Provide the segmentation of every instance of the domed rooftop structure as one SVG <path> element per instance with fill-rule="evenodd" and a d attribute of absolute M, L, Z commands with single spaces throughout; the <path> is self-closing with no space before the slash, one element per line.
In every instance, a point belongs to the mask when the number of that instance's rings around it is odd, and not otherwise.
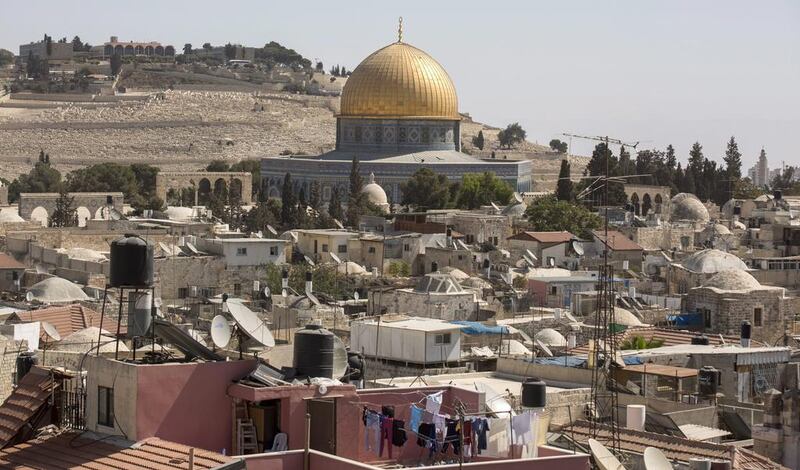
<path fill-rule="evenodd" d="M 702 287 L 711 288 L 715 288 L 720 290 L 731 291 L 751 290 L 761 287 L 760 283 L 750 274 L 745 271 L 738 269 L 728 269 L 718 273 L 706 282 Z"/>
<path fill-rule="evenodd" d="M 342 91 L 340 117 L 376 119 L 419 118 L 429 120 L 459 120 L 457 97 L 454 84 L 442 66 L 424 51 L 399 40 L 375 52 L 362 61 L 350 75 Z"/>
<path fill-rule="evenodd" d="M 733 228 L 735 229 L 742 230 L 746 230 L 747 228 L 745 224 L 738 220 L 733 222 Z"/>
<path fill-rule="evenodd" d="M 717 235 L 730 235 L 731 233 L 729 229 L 725 226 L 717 223 L 718 224 L 712 224 L 706 227 L 703 231 L 707 234 L 713 233 Z"/>
<path fill-rule="evenodd" d="M 192 220 L 195 216 L 193 208 L 189 207 L 171 206 L 167 206 L 165 213 L 170 220 L 179 221 L 185 221 Z"/>
<path fill-rule="evenodd" d="M 451 276 L 455 279 L 460 282 L 471 277 L 463 271 L 457 268 L 450 266 L 446 266 L 439 269 L 439 273 L 447 274 Z"/>
<path fill-rule="evenodd" d="M 715 249 L 706 249 L 697 252 L 684 259 L 681 264 L 687 270 L 697 273 L 713 274 L 725 270 L 732 269 L 747 270 L 747 266 L 739 257 L 732 254 Z"/>
<path fill-rule="evenodd" d="M 672 220 L 683 220 L 704 222 L 708 222 L 710 218 L 708 210 L 703 204 L 695 195 L 688 193 L 680 193 L 672 198 Z"/>
<path fill-rule="evenodd" d="M 363 187 L 361 192 L 366 195 L 369 202 L 380 208 L 385 212 L 389 212 L 388 198 L 383 188 L 375 182 L 375 178 L 374 173 L 370 173 L 369 183 Z"/>
<path fill-rule="evenodd" d="M 442 294 L 462 293 L 464 290 L 459 284 L 451 275 L 438 272 L 427 274 L 421 278 L 413 290 L 419 293 Z"/>
<path fill-rule="evenodd" d="M 0 223 L 15 223 L 26 222 L 23 218 L 19 216 L 17 210 L 10 208 L 4 208 L 0 210 Z"/>
<path fill-rule="evenodd" d="M 39 282 L 31 286 L 27 291 L 32 294 L 34 300 L 44 303 L 65 303 L 86 300 L 90 300 L 81 287 L 70 281 L 59 277 L 50 277 Z"/>
<path fill-rule="evenodd" d="M 567 341 L 565 337 L 560 333 L 556 330 L 551 328 L 545 328 L 535 333 L 534 339 L 538 340 L 547 346 L 552 347 L 567 347 Z"/>
<path fill-rule="evenodd" d="M 614 323 L 621 325 L 630 327 L 633 326 L 642 326 L 643 324 L 633 313 L 628 310 L 619 307 L 615 307 L 614 314 L 615 319 Z M 594 324 L 595 319 L 593 316 L 585 322 L 590 325 Z"/>

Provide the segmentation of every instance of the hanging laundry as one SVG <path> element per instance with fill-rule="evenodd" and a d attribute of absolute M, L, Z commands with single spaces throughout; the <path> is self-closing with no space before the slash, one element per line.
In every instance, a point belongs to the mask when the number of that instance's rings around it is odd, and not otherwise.
<path fill-rule="evenodd" d="M 380 440 L 380 416 L 378 413 L 371 411 L 366 411 L 363 418 L 366 426 L 365 439 L 365 443 L 366 449 L 374 452 L 378 451 Z"/>
<path fill-rule="evenodd" d="M 533 437 L 531 429 L 531 412 L 526 412 L 512 417 L 512 424 L 511 422 L 514 444 L 526 445 L 531 442 Z"/>
<path fill-rule="evenodd" d="M 433 417 L 433 423 L 436 429 L 436 432 L 444 437 L 446 433 L 446 419 L 444 415 L 434 414 Z"/>
<path fill-rule="evenodd" d="M 442 453 L 446 453 L 449 448 L 452 444 L 454 453 L 457 456 L 461 450 L 460 441 L 460 428 L 458 420 L 446 419 L 446 431 L 444 439 L 444 443 L 442 446 Z"/>
<path fill-rule="evenodd" d="M 510 434 L 510 418 L 492 418 L 488 420 L 486 437 L 487 445 L 485 452 L 481 455 L 499 458 L 509 458 Z"/>
<path fill-rule="evenodd" d="M 435 414 L 439 413 L 442 404 L 443 398 L 443 391 L 441 391 L 427 396 L 426 401 L 426 411 L 427 411 L 435 415 Z"/>
<path fill-rule="evenodd" d="M 423 410 L 415 405 L 411 405 L 410 409 L 409 428 L 412 432 L 416 432 L 419 427 L 420 423 L 422 423 L 423 417 Z"/>
<path fill-rule="evenodd" d="M 472 427 L 475 437 L 477 453 L 478 454 L 487 449 L 487 431 L 489 431 L 489 423 L 487 419 L 483 418 L 475 418 L 473 421 Z"/>
<path fill-rule="evenodd" d="M 395 416 L 395 409 L 393 405 L 383 405 L 382 408 L 381 414 L 385 416 L 390 418 L 394 418 Z"/>
<path fill-rule="evenodd" d="M 401 447 L 406 443 L 407 439 L 405 428 L 405 422 L 401 420 L 394 419 L 392 429 L 392 444 L 395 446 Z"/>
<path fill-rule="evenodd" d="M 383 452 L 385 447 L 388 447 L 388 456 L 391 460 L 392 456 L 392 443 L 393 425 L 394 419 L 389 417 L 381 417 L 380 430 L 380 435 L 379 456 L 383 457 Z"/>

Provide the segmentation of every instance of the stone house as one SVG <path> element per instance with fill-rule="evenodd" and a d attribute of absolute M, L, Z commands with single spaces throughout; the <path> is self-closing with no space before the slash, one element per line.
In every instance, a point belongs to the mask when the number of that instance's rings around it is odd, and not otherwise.
<path fill-rule="evenodd" d="M 198 238 L 198 249 L 223 258 L 227 266 L 258 266 L 266 264 L 282 264 L 286 262 L 286 251 L 287 241 L 280 239 L 246 238 L 205 239 Z"/>
<path fill-rule="evenodd" d="M 667 293 L 686 294 L 692 288 L 700 286 L 720 271 L 731 269 L 748 270 L 747 265 L 736 255 L 715 249 L 706 249 L 691 254 L 679 262 L 670 263 L 666 271 Z"/>
<path fill-rule="evenodd" d="M 785 295 L 785 289 L 779 287 L 763 286 L 750 274 L 742 270 L 731 269 L 719 272 L 700 287 L 690 289 L 686 299 L 686 310 L 702 315 L 704 332 L 719 334 L 739 334 L 743 321 L 748 321 L 752 326 L 752 339 L 770 344 L 774 344 L 781 339 L 791 326 L 789 322 L 793 319 L 792 300 Z"/>
<path fill-rule="evenodd" d="M 625 235 L 618 231 L 609 230 L 607 240 L 605 234 L 600 231 L 593 231 L 594 251 L 595 259 L 602 260 L 603 256 L 603 251 L 608 247 L 609 264 L 618 270 L 624 269 L 627 263 L 627 269 L 640 272 L 642 268 L 643 256 L 644 249 L 638 244 Z"/>
<path fill-rule="evenodd" d="M 17 291 L 21 284 L 22 276 L 25 270 L 25 266 L 11 256 L 5 253 L 0 253 L 0 291 Z"/>
<path fill-rule="evenodd" d="M 477 317 L 479 297 L 473 290 L 463 288 L 451 275 L 436 272 L 427 274 L 419 279 L 416 287 L 390 290 L 374 290 L 369 292 L 367 311 L 378 313 L 409 313 L 421 317 L 439 319 L 448 321 L 455 320 L 475 320 Z"/>
<path fill-rule="evenodd" d="M 576 265 L 580 257 L 571 242 L 580 243 L 575 235 L 567 231 L 555 232 L 540 232 L 524 231 L 507 238 L 506 245 L 512 260 L 521 259 L 527 250 L 535 255 L 541 266 L 550 266 L 548 259 L 553 258 L 554 266 L 569 267 Z"/>

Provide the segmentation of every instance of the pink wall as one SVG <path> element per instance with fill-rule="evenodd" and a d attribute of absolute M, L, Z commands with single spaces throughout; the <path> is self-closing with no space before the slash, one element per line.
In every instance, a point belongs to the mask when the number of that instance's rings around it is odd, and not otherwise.
<path fill-rule="evenodd" d="M 218 452 L 231 447 L 232 435 L 232 400 L 226 393 L 231 381 L 245 376 L 257 366 L 254 360 L 239 361 L 149 365 L 137 367 L 137 438 L 142 439 L 153 436 L 183 444 Z"/>
<path fill-rule="evenodd" d="M 260 454 L 245 460 L 247 470 L 297 470 L 303 468 L 304 458 L 304 451 L 289 451 L 270 454 Z"/>
<path fill-rule="evenodd" d="M 528 280 L 528 290 L 534 297 L 537 306 L 544 300 L 542 299 L 547 299 L 547 291 L 548 283 L 542 281 L 532 280 Z"/>

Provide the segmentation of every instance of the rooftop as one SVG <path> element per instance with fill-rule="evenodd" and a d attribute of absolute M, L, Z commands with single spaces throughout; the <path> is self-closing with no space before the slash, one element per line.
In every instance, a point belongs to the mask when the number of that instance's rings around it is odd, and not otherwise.
<path fill-rule="evenodd" d="M 458 330 L 465 327 L 463 325 L 459 325 L 436 319 L 432 319 L 419 317 L 407 317 L 404 315 L 385 315 L 381 317 L 381 328 L 389 328 L 429 332 Z M 369 319 L 361 322 L 362 324 L 373 325 L 378 325 L 378 320 Z"/>
<path fill-rule="evenodd" d="M 4 253 L 0 253 L 0 269 L 24 269 L 25 266 L 9 255 Z"/>
<path fill-rule="evenodd" d="M 530 231 L 524 231 L 507 238 L 511 240 L 531 240 L 543 243 L 560 243 L 569 241 L 572 239 L 578 237 L 567 231 L 538 232 Z"/>
<path fill-rule="evenodd" d="M 633 241 L 623 234 L 617 231 L 610 231 L 608 233 L 608 242 L 606 243 L 612 251 L 640 251 L 644 249 L 640 245 Z M 605 242 L 606 240 L 605 234 L 599 231 L 594 231 L 593 233 L 595 237 L 601 241 Z"/>

